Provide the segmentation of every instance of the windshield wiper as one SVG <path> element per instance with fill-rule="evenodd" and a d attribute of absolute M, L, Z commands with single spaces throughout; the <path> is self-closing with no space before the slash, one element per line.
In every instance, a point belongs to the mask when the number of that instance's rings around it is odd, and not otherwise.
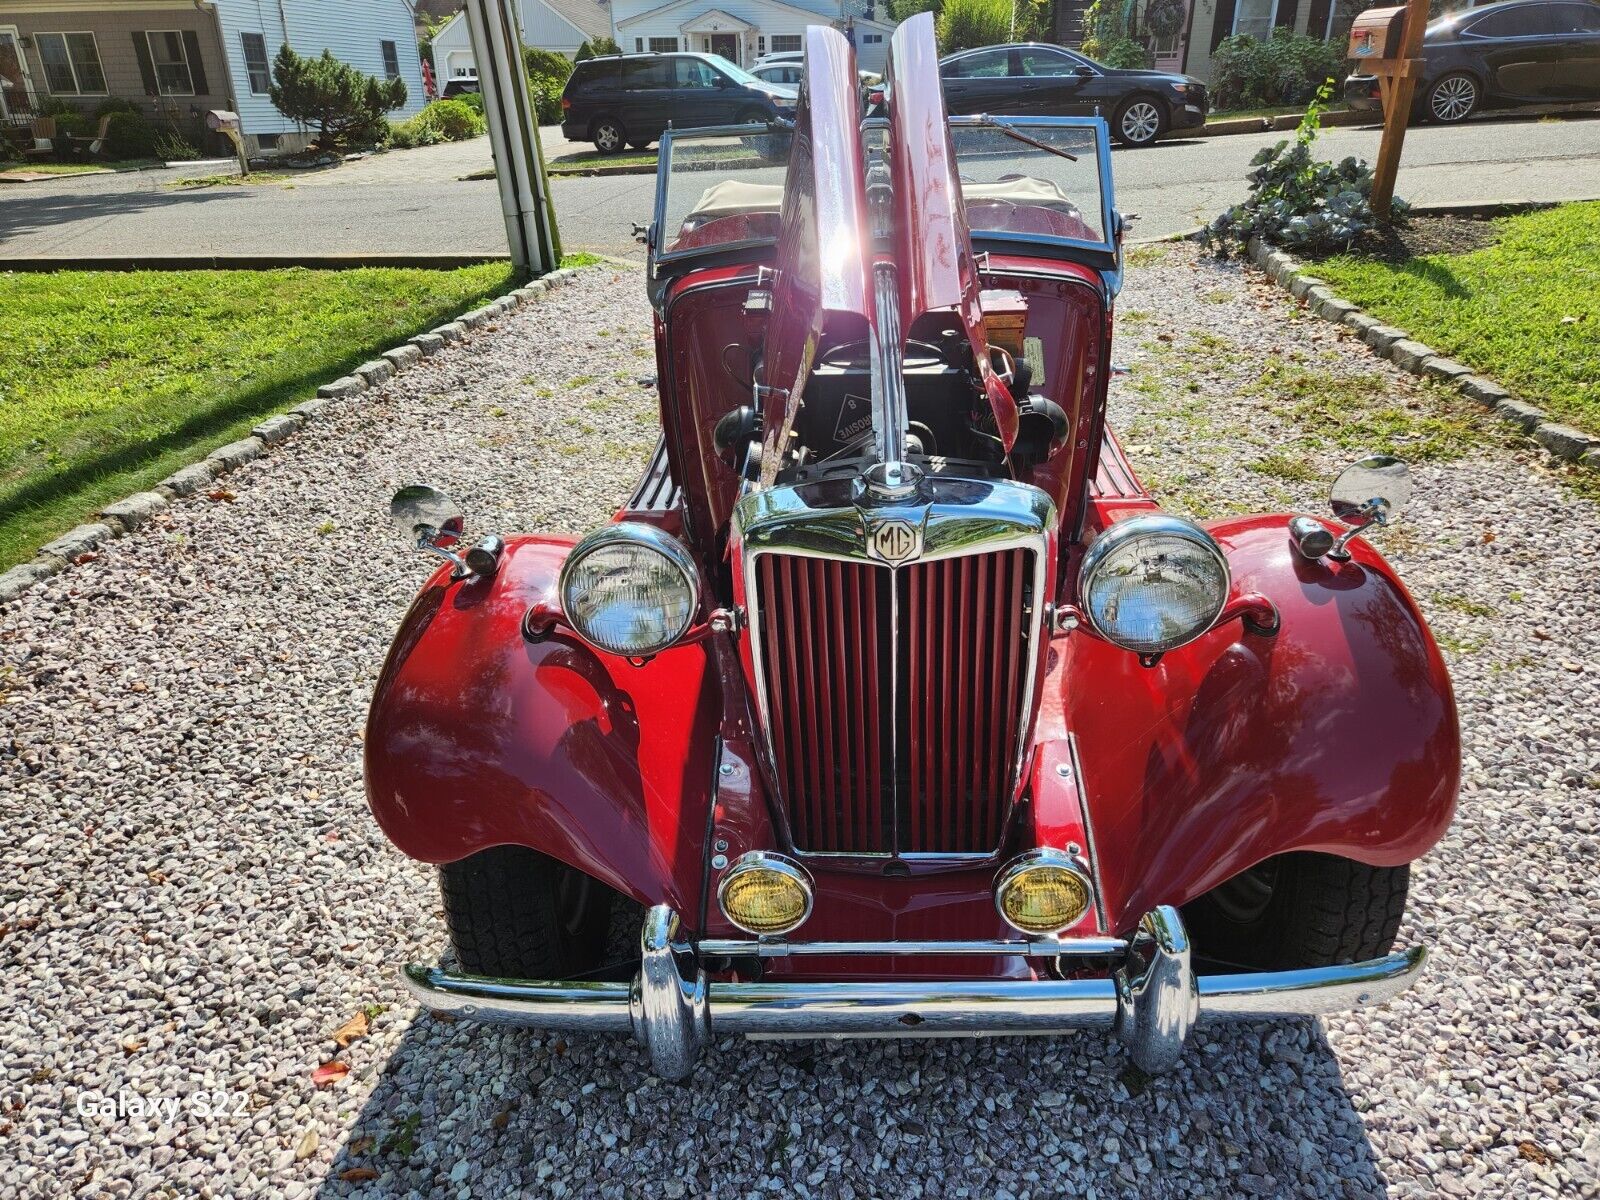
<path fill-rule="evenodd" d="M 986 114 L 981 114 L 972 118 L 978 125 L 998 130 L 1010 137 L 1034 148 L 1039 149 L 1073 162 L 1079 161 L 1077 156 L 1065 150 L 1032 137 L 1011 125 Z"/>

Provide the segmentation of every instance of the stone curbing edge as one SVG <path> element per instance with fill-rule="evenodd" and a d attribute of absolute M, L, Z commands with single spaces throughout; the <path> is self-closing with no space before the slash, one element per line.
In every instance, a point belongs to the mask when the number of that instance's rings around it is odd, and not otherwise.
<path fill-rule="evenodd" d="M 268 416 L 254 427 L 250 436 L 212 451 L 202 459 L 180 469 L 151 488 L 117 500 L 100 510 L 98 520 L 80 525 L 42 547 L 37 556 L 0 574 L 0 604 L 14 599 L 35 584 L 56 575 L 115 538 L 132 532 L 169 507 L 174 500 L 203 490 L 215 480 L 288 441 L 308 423 L 315 421 L 334 400 L 349 399 L 382 385 L 397 374 L 491 321 L 531 302 L 554 287 L 565 286 L 584 268 L 563 268 L 544 275 L 499 298 L 381 354 L 351 374 L 319 387 L 316 395 L 284 413 Z"/>
<path fill-rule="evenodd" d="M 1372 352 L 1412 374 L 1446 383 L 1536 440 L 1558 459 L 1600 470 L 1600 440 L 1574 427 L 1554 421 L 1543 410 L 1517 399 L 1495 382 L 1412 338 L 1407 331 L 1385 324 L 1356 305 L 1335 295 L 1331 288 L 1283 250 L 1271 248 L 1255 237 L 1247 244 L 1248 259 L 1319 318 L 1348 327 Z"/>

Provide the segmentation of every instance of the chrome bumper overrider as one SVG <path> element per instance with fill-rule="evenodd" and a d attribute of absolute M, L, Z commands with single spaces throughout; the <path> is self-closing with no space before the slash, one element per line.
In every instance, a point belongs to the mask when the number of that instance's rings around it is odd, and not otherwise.
<path fill-rule="evenodd" d="M 1412 985 L 1427 957 L 1420 947 L 1361 963 L 1286 972 L 1195 976 L 1188 940 L 1176 909 L 1164 906 L 1147 913 L 1116 969 L 1106 978 L 1022 981 L 708 982 L 691 946 L 677 940 L 679 919 L 668 906 L 650 908 L 642 930 L 642 963 L 633 983 L 500 980 L 410 964 L 403 973 L 406 986 L 421 1005 L 455 1017 L 551 1030 L 632 1034 L 646 1046 L 658 1076 L 685 1079 L 712 1033 L 778 1037 L 918 1036 L 1046 1034 L 1093 1027 L 1117 1033 L 1139 1067 L 1154 1074 L 1174 1067 L 1196 1022 L 1261 1020 L 1367 1007 L 1384 1001 Z M 1080 953 L 1101 954 L 1114 939 L 1092 939 Z"/>

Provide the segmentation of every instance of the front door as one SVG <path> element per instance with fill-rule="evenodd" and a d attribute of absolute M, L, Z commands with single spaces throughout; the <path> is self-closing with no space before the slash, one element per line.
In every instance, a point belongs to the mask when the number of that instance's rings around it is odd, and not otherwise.
<path fill-rule="evenodd" d="M 25 57 L 20 47 L 18 29 L 14 26 L 0 26 L 0 118 L 22 119 L 32 116 L 36 110 L 31 77 Z"/>
<path fill-rule="evenodd" d="M 740 66 L 739 51 L 739 38 L 737 34 L 731 33 L 717 33 L 711 35 L 710 40 L 711 53 L 718 55 Z"/>

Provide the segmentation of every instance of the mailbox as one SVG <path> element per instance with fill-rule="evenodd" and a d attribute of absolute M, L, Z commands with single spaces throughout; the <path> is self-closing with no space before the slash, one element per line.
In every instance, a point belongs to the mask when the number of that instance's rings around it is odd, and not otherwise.
<path fill-rule="evenodd" d="M 211 131 L 223 133 L 238 132 L 240 128 L 240 119 L 237 113 L 224 110 L 210 110 L 206 116 L 206 124 Z"/>
<path fill-rule="evenodd" d="M 1357 15 L 1350 32 L 1347 57 L 1355 60 L 1390 59 L 1398 58 L 1401 53 L 1407 7 L 1371 8 Z"/>

